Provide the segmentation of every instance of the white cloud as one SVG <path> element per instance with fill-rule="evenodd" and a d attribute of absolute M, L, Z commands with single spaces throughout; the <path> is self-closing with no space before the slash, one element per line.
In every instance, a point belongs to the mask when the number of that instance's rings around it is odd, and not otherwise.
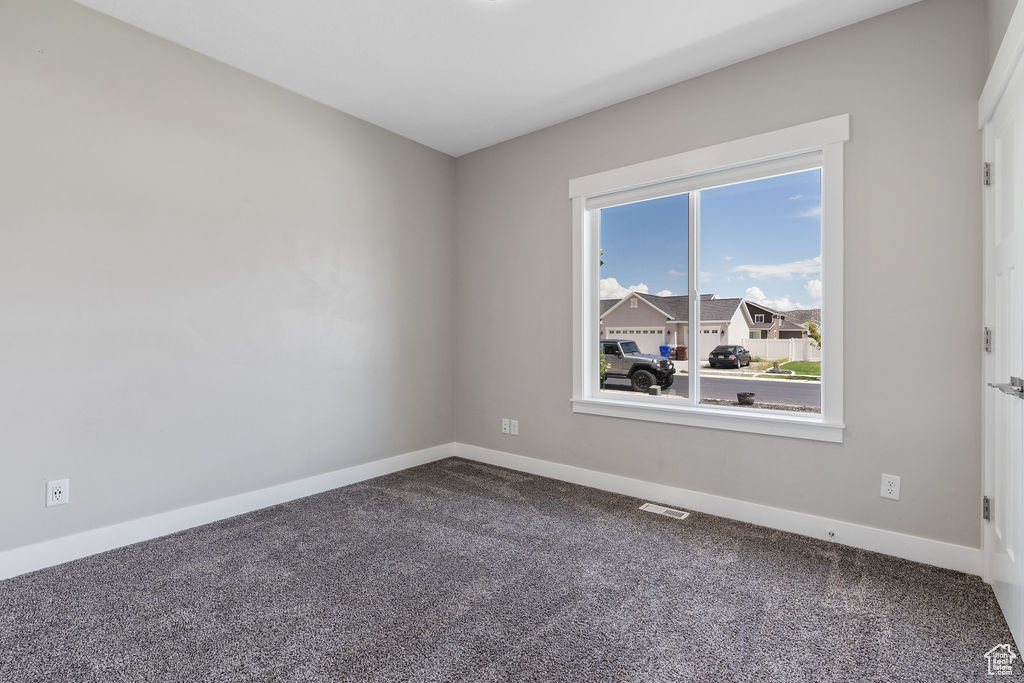
<path fill-rule="evenodd" d="M 759 287 L 753 286 L 745 290 L 746 297 L 751 300 L 757 302 L 761 302 L 767 299 L 763 291 Z"/>
<path fill-rule="evenodd" d="M 792 301 L 788 294 L 779 298 L 768 298 L 761 289 L 755 286 L 745 289 L 745 298 L 756 303 L 760 304 L 779 311 L 785 311 L 809 308 L 801 303 Z"/>
<path fill-rule="evenodd" d="M 599 285 L 600 299 L 619 299 L 631 292 L 649 293 L 649 287 L 644 283 L 627 286 L 620 285 L 616 278 L 611 277 L 601 279 Z M 666 296 L 672 293 L 666 294 L 659 293 L 658 296 Z M 669 290 L 661 290 L 666 293 Z"/>
<path fill-rule="evenodd" d="M 732 256 L 726 256 L 725 255 L 724 260 L 728 261 L 732 261 L 734 257 Z"/>
<path fill-rule="evenodd" d="M 822 209 L 820 205 L 817 205 L 804 210 L 797 213 L 797 217 L 816 218 L 821 217 L 822 213 Z"/>
<path fill-rule="evenodd" d="M 687 271 L 682 271 L 675 269 L 670 269 L 667 273 L 668 275 L 676 277 L 687 277 Z"/>
<path fill-rule="evenodd" d="M 794 275 L 815 275 L 821 273 L 821 255 L 811 259 L 779 264 L 755 265 L 742 265 L 732 268 L 732 272 L 744 273 L 755 279 L 764 279 L 776 277 L 787 279 L 792 279 Z"/>
<path fill-rule="evenodd" d="M 669 290 L 662 290 L 658 292 L 657 291 L 656 296 L 671 296 L 674 294 Z"/>
<path fill-rule="evenodd" d="M 787 199 L 791 200 L 789 201 L 798 200 L 804 197 L 804 195 L 800 194 L 795 194 L 797 195 L 791 196 Z"/>
<path fill-rule="evenodd" d="M 822 285 L 821 280 L 814 279 L 805 283 L 805 289 L 810 297 L 816 301 L 821 299 Z"/>

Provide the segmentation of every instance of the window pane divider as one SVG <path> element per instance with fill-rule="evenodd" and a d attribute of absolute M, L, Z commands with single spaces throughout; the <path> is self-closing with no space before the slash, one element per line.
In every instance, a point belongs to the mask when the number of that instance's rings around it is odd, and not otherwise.
<path fill-rule="evenodd" d="M 688 289 L 689 293 L 688 330 L 688 404 L 695 406 L 699 405 L 700 389 L 700 321 L 701 305 L 699 287 L 699 262 L 698 253 L 700 237 L 700 191 L 691 191 L 688 196 L 689 201 L 688 268 Z"/>

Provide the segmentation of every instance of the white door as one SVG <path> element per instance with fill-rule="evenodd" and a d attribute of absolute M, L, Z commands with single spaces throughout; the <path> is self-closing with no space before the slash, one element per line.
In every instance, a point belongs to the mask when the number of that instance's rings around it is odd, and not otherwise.
<path fill-rule="evenodd" d="M 1024 66 L 1018 65 L 1007 89 L 984 128 L 985 157 L 991 164 L 991 185 L 985 193 L 986 225 L 985 324 L 992 330 L 991 352 L 985 355 L 985 378 L 988 385 L 984 390 L 985 440 L 985 494 L 990 502 L 990 519 L 985 525 L 985 558 L 987 575 L 1017 643 L 1024 643 L 1024 551 L 1024 393 L 1016 391 L 1011 378 L 1024 378 L 1024 251 L 1024 191 L 1016 186 L 1024 178 Z"/>

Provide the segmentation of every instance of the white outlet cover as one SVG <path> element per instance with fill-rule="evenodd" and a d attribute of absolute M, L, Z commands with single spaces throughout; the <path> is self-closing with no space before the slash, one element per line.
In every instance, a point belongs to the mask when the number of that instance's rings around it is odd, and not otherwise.
<path fill-rule="evenodd" d="M 519 421 L 516 419 L 512 419 L 510 422 L 510 434 L 518 436 L 519 434 Z"/>
<path fill-rule="evenodd" d="M 501 432 L 504 434 L 510 434 L 510 420 L 503 417 L 501 425 Z"/>
<path fill-rule="evenodd" d="M 896 475 L 882 474 L 880 497 L 899 501 L 900 498 L 900 477 Z"/>
<path fill-rule="evenodd" d="M 66 504 L 69 500 L 69 479 L 56 480 L 48 481 L 46 485 L 46 506 L 49 507 Z"/>

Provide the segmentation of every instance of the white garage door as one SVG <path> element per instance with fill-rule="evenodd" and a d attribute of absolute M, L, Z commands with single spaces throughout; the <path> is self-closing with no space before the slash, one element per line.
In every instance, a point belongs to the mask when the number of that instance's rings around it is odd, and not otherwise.
<path fill-rule="evenodd" d="M 666 344 L 665 328 L 648 327 L 615 327 L 606 331 L 606 338 L 631 340 L 636 342 L 643 353 L 655 355 L 660 355 L 660 346 Z"/>

